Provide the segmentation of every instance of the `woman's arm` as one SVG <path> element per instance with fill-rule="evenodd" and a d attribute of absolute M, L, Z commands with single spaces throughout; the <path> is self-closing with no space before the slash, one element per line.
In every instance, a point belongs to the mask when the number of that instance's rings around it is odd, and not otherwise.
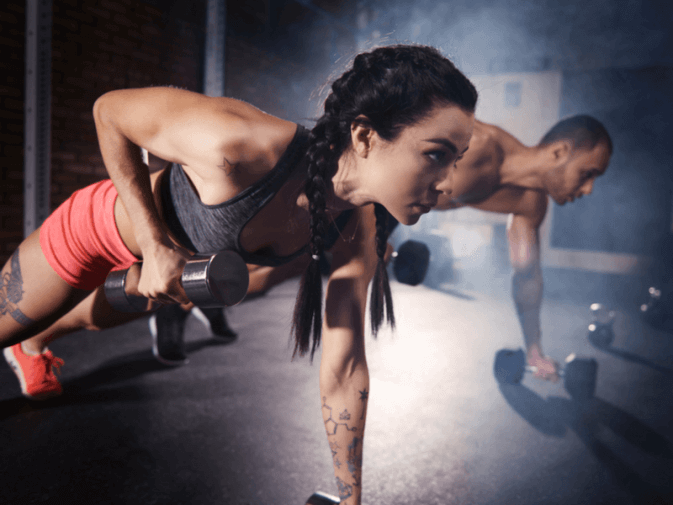
<path fill-rule="evenodd" d="M 128 215 L 132 217 L 133 232 L 144 261 L 138 289 L 142 295 L 168 302 L 188 302 L 179 280 L 182 269 L 189 256 L 187 251 L 176 246 L 168 237 L 153 199 L 147 167 L 142 163 L 140 146 L 163 159 L 188 166 L 199 176 L 207 177 L 210 172 L 216 172 L 226 158 L 234 167 L 255 158 L 259 150 L 255 141 L 247 141 L 260 111 L 244 103 L 222 98 L 215 99 L 175 88 L 149 88 L 112 91 L 100 97 L 94 105 L 94 117 L 103 160 Z M 235 193 L 238 189 L 233 178 L 230 183 Z"/>
<path fill-rule="evenodd" d="M 320 376 L 321 408 L 329 445 L 331 450 L 338 492 L 342 504 L 357 505 L 361 504 L 363 440 L 369 391 L 369 377 L 365 354 L 364 335 L 364 323 L 368 284 L 373 276 L 376 264 L 376 255 L 374 242 L 375 224 L 373 206 L 358 209 L 342 235 L 351 241 L 340 239 L 332 250 L 333 256 L 332 270 L 327 287 L 325 317 L 323 324 Z"/>

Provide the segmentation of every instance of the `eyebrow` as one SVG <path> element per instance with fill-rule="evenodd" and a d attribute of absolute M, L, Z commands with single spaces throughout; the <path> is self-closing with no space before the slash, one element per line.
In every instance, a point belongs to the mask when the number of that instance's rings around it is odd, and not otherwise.
<path fill-rule="evenodd" d="M 433 138 L 431 139 L 425 139 L 426 142 L 430 142 L 442 145 L 449 149 L 453 154 L 457 154 L 458 150 L 457 146 L 450 141 L 446 139 L 440 138 Z M 464 151 L 459 154 L 463 154 L 468 150 L 467 146 Z"/>

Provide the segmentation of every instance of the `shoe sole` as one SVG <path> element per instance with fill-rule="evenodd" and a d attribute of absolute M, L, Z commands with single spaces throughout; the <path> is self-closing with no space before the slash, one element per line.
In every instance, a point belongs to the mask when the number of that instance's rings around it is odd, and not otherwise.
<path fill-rule="evenodd" d="M 2 351 L 6 360 L 19 380 L 22 393 L 26 398 L 33 400 L 44 400 L 58 396 L 62 393 L 52 393 L 41 395 L 32 395 L 27 392 L 26 381 L 21 367 L 15 357 L 11 347 L 7 347 Z"/>
<path fill-rule="evenodd" d="M 175 367 L 187 364 L 189 359 L 185 358 L 184 360 L 172 360 L 164 358 L 160 353 L 158 347 L 158 332 L 156 324 L 156 315 L 152 315 L 149 320 L 149 326 L 150 332 L 152 339 L 152 351 L 154 356 L 157 361 L 164 365 L 169 366 Z"/>
<path fill-rule="evenodd" d="M 211 323 L 204 313 L 196 306 L 191 309 L 191 314 L 205 326 L 212 337 L 218 340 L 226 342 L 232 342 L 237 340 L 237 335 L 226 336 L 218 335 L 213 332 Z"/>

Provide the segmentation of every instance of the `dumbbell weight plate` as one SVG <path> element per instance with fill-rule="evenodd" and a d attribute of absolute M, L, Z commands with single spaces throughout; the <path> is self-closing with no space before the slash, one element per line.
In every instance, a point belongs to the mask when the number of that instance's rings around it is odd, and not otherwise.
<path fill-rule="evenodd" d="M 494 374 L 497 381 L 502 384 L 518 384 L 523 377 L 524 372 L 526 368 L 526 358 L 522 349 L 515 350 L 507 349 L 497 350 L 494 366 Z"/>
<path fill-rule="evenodd" d="M 105 297 L 112 307 L 121 312 L 144 312 L 148 310 L 149 301 L 146 297 L 126 294 L 126 284 L 127 276 L 132 268 L 140 268 L 133 265 L 127 270 L 119 270 L 110 272 L 107 277 L 104 286 Z"/>
<path fill-rule="evenodd" d="M 340 503 L 340 499 L 335 496 L 320 492 L 317 492 L 310 496 L 305 505 L 335 505 Z"/>
<path fill-rule="evenodd" d="M 428 270 L 430 255 L 430 251 L 427 245 L 422 242 L 411 240 L 406 240 L 398 249 L 394 255 L 393 266 L 393 272 L 397 280 L 401 283 L 414 286 L 422 283 Z"/>
<path fill-rule="evenodd" d="M 563 369 L 564 385 L 567 392 L 575 399 L 587 399 L 593 397 L 595 393 L 597 378 L 597 371 L 598 365 L 596 360 L 592 358 L 585 359 L 583 358 L 576 358 L 573 354 L 566 359 L 566 363 Z"/>
<path fill-rule="evenodd" d="M 611 324 L 607 325 L 603 324 L 591 323 L 588 328 L 588 338 L 591 343 L 600 348 L 605 348 L 610 346 L 614 339 L 614 332 Z"/>
<path fill-rule="evenodd" d="M 191 257 L 189 262 L 185 266 L 181 279 L 183 287 L 190 301 L 201 308 L 229 306 L 238 304 L 246 295 L 249 283 L 249 276 L 246 264 L 239 255 L 231 251 L 222 251 L 212 255 L 196 255 Z"/>

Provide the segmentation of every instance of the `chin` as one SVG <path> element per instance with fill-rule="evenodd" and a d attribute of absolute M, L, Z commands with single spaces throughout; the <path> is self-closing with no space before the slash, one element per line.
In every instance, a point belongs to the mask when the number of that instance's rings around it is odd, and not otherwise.
<path fill-rule="evenodd" d="M 420 219 L 422 215 L 423 214 L 411 214 L 404 217 L 407 219 L 401 219 L 397 218 L 400 223 L 404 225 L 413 225 L 417 223 Z"/>

